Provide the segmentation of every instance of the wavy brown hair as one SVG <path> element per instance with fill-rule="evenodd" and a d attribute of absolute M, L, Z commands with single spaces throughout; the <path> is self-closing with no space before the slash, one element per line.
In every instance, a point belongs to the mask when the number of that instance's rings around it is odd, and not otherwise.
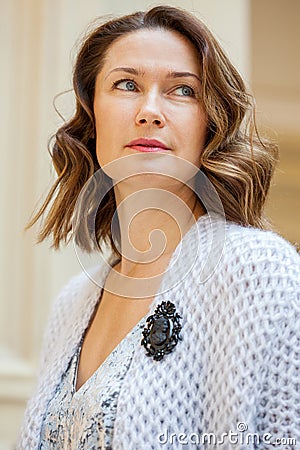
<path fill-rule="evenodd" d="M 72 223 L 76 202 L 85 184 L 99 169 L 95 146 L 95 123 L 93 105 L 96 78 L 103 65 L 107 52 L 115 40 L 127 34 L 143 29 L 164 29 L 178 32 L 189 40 L 197 50 L 202 71 L 202 101 L 208 117 L 208 126 L 206 144 L 202 154 L 201 169 L 214 186 L 221 200 L 227 220 L 244 225 L 262 228 L 267 224 L 263 214 L 263 209 L 277 158 L 277 146 L 259 137 L 255 124 L 255 111 L 253 98 L 247 91 L 241 76 L 232 64 L 212 34 L 202 22 L 191 14 L 181 9 L 168 6 L 157 6 L 145 12 L 139 12 L 111 20 L 97 27 L 85 38 L 77 56 L 73 77 L 73 85 L 76 98 L 76 110 L 73 117 L 58 129 L 54 137 L 54 142 L 50 151 L 54 167 L 58 176 L 43 204 L 28 224 L 27 229 L 47 212 L 38 236 L 38 243 L 52 234 L 54 247 L 58 248 L 61 242 L 68 242 L 69 238 L 77 233 Z M 106 192 L 95 215 L 96 241 L 100 248 L 102 242 L 110 244 L 115 253 L 120 254 L 112 237 L 111 225 L 116 206 L 111 180 L 102 173 L 99 184 Z M 89 216 L 86 221 L 82 218 L 80 228 L 89 234 Z M 89 250 L 88 239 L 78 240 L 83 249 Z M 93 195 L 96 187 L 90 189 L 89 195 Z"/>

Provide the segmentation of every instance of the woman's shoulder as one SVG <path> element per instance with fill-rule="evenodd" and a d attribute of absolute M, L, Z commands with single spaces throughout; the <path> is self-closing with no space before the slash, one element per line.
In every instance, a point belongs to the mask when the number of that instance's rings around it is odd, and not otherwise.
<path fill-rule="evenodd" d="M 70 278 L 62 288 L 62 292 L 70 292 L 72 293 L 85 292 L 88 294 L 93 291 L 97 286 L 98 288 L 98 283 L 101 283 L 101 276 L 105 270 L 104 264 L 100 264 L 89 268 L 84 268 L 76 274 Z"/>
<path fill-rule="evenodd" d="M 244 226 L 230 221 L 226 221 L 217 217 L 213 220 L 204 219 L 199 222 L 199 238 L 201 246 L 199 254 L 199 264 L 195 265 L 197 271 L 206 270 L 211 276 L 214 272 L 225 283 L 237 282 L 248 284 L 250 279 L 260 279 L 266 282 L 274 283 L 282 278 L 294 285 L 295 288 L 299 289 L 300 272 L 300 256 L 293 245 L 281 236 L 273 231 L 260 229 L 249 226 Z M 207 255 L 205 266 L 209 266 L 207 270 L 202 268 L 203 264 L 201 259 L 203 254 Z M 190 245 L 196 247 L 195 239 L 190 239 L 191 243 Z"/>
<path fill-rule="evenodd" d="M 55 336 L 62 333 L 66 333 L 68 329 L 73 329 L 85 322 L 87 322 L 96 304 L 100 297 L 103 286 L 110 266 L 102 263 L 95 267 L 83 270 L 71 278 L 61 289 L 58 294 L 54 299 L 51 306 L 44 336 L 44 341 L 49 342 L 49 337 L 55 340 Z"/>
<path fill-rule="evenodd" d="M 215 270 L 214 282 L 233 292 L 236 291 L 248 297 L 253 296 L 261 299 L 265 298 L 266 303 L 279 296 L 293 298 L 299 305 L 300 289 L 300 257 L 296 249 L 293 245 L 278 234 L 272 231 L 258 229 L 253 227 L 245 227 L 231 222 L 227 222 L 222 247 L 221 257 Z"/>
<path fill-rule="evenodd" d="M 259 261 L 263 260 L 268 261 L 281 261 L 290 264 L 294 264 L 300 268 L 300 256 L 296 249 L 296 247 L 274 231 L 258 229 L 258 228 L 242 226 L 228 221 L 226 228 L 225 247 L 227 256 L 236 257 L 239 255 L 243 261 Z"/>
<path fill-rule="evenodd" d="M 98 282 L 101 272 L 101 268 L 98 266 L 88 270 L 83 270 L 78 273 L 70 278 L 61 288 L 58 294 L 55 298 L 52 304 L 52 312 L 57 308 L 61 309 L 65 307 L 68 308 L 74 304 L 80 299 L 87 298 L 100 288 Z"/>
<path fill-rule="evenodd" d="M 221 300 L 220 306 L 225 298 L 233 311 L 237 310 L 241 321 L 254 320 L 256 324 L 260 323 L 261 331 L 275 324 L 279 336 L 286 328 L 296 333 L 295 329 L 300 326 L 300 258 L 294 246 L 275 232 L 257 229 L 252 227 L 245 227 L 231 223 L 227 223 L 224 250 L 219 266 L 210 281 L 212 288 L 218 291 L 218 295 Z"/>
<path fill-rule="evenodd" d="M 98 258 L 101 260 L 98 265 L 90 267 L 82 267 L 81 271 L 69 279 L 62 287 L 53 302 L 52 306 L 52 310 L 64 308 L 69 308 L 79 302 L 86 302 L 91 297 L 98 295 L 104 285 L 107 275 L 112 266 L 114 259 L 112 255 L 105 260 L 105 258 Z"/>
<path fill-rule="evenodd" d="M 225 243 L 220 265 L 216 274 L 217 279 L 222 281 L 224 287 L 236 302 L 242 297 L 243 301 L 266 311 L 274 311 L 274 316 L 283 317 L 289 309 L 291 314 L 300 313 L 300 258 L 294 246 L 276 233 L 249 227 L 243 227 L 229 222 L 227 226 Z"/>
<path fill-rule="evenodd" d="M 88 323 L 101 294 L 102 286 L 105 275 L 107 269 L 101 265 L 91 269 L 83 270 L 79 273 L 71 278 L 61 289 L 52 304 L 43 336 L 41 352 L 40 367 L 40 371 L 48 370 L 50 364 L 54 364 L 54 360 L 68 351 L 67 349 L 73 349 Z"/>

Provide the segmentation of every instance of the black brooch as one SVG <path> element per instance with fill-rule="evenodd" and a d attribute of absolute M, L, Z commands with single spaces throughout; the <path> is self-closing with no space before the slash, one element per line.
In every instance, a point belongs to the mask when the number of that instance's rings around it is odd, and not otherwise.
<path fill-rule="evenodd" d="M 166 302 L 162 302 L 155 310 L 154 314 L 149 316 L 147 319 L 147 325 L 143 331 L 143 338 L 140 343 L 145 347 L 147 351 L 146 355 L 153 357 L 154 360 L 159 361 L 167 354 L 171 352 L 177 344 L 178 340 L 183 340 L 179 334 L 182 327 L 179 321 L 181 317 L 176 311 L 175 305 L 172 302 L 168 301 Z"/>

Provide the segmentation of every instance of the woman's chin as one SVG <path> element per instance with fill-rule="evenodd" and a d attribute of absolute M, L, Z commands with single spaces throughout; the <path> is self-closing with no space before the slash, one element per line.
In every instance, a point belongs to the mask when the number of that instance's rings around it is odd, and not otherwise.
<path fill-rule="evenodd" d="M 167 152 L 132 152 L 130 153 L 105 163 L 100 163 L 103 171 L 116 182 L 125 181 L 129 183 L 134 183 L 135 186 L 145 188 L 150 187 L 160 187 L 173 185 L 179 182 L 184 184 L 195 176 L 199 168 L 189 161 L 177 156 L 173 153 Z"/>

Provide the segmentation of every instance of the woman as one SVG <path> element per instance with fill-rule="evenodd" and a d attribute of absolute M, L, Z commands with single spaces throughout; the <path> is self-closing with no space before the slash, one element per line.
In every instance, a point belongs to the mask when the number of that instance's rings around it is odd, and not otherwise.
<path fill-rule="evenodd" d="M 55 248 L 70 237 L 74 238 L 78 250 L 102 254 L 105 244 L 110 245 L 111 255 L 93 270 L 86 268 L 63 289 L 54 305 L 45 340 L 38 387 L 27 408 L 18 449 L 82 448 L 128 449 L 189 448 L 266 448 L 280 438 L 282 448 L 296 448 L 296 438 L 300 443 L 299 410 L 300 400 L 299 379 L 300 335 L 299 284 L 299 258 L 293 247 L 274 233 L 264 230 L 263 209 L 277 157 L 276 146 L 260 138 L 255 131 L 253 104 L 240 76 L 207 28 L 189 13 L 173 7 L 160 6 L 105 23 L 92 32 L 85 40 L 77 58 L 74 74 L 74 88 L 77 102 L 75 116 L 56 133 L 52 157 L 58 178 L 44 204 L 29 225 L 35 223 L 52 201 L 40 235 L 40 241 L 52 234 Z"/>

